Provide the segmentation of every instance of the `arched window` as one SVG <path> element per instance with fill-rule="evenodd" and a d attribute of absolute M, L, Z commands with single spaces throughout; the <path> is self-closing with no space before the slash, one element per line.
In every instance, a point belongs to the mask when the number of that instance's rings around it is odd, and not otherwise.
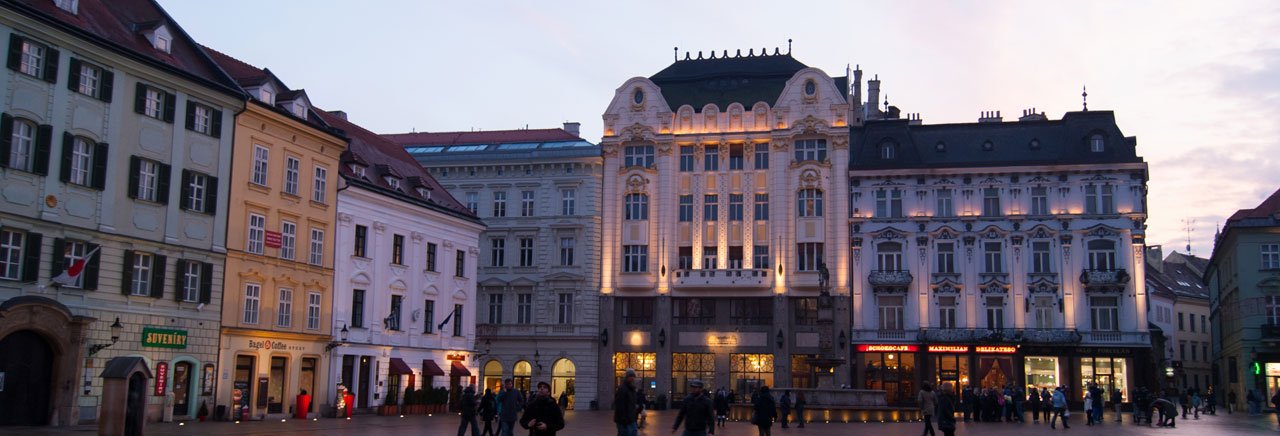
<path fill-rule="evenodd" d="M 501 363 L 496 360 L 490 360 L 483 366 L 483 387 L 497 392 L 500 388 L 503 375 L 503 369 Z"/>
<path fill-rule="evenodd" d="M 565 394 L 569 410 L 573 408 L 575 403 L 576 365 L 570 360 L 565 357 L 556 361 L 552 366 L 552 388 L 551 392 L 552 398 L 557 400 L 557 404 L 561 395 Z"/>
<path fill-rule="evenodd" d="M 823 195 L 821 190 L 815 189 L 801 189 L 797 195 L 797 211 L 798 217 L 804 218 L 809 217 L 819 217 L 823 216 Z"/>
<path fill-rule="evenodd" d="M 885 271 L 895 271 L 904 269 L 902 254 L 902 247 L 900 243 L 892 242 L 882 242 L 877 245 L 877 269 Z"/>
<path fill-rule="evenodd" d="M 37 125 L 29 120 L 14 118 L 12 122 L 12 137 L 3 139 L 10 141 L 8 161 L 8 167 L 29 172 L 33 170 L 33 164 L 36 154 L 36 147 Z"/>
<path fill-rule="evenodd" d="M 517 362 L 514 366 L 513 375 L 514 388 L 525 392 L 529 392 L 531 387 L 531 379 L 532 367 L 530 363 L 522 360 Z"/>
<path fill-rule="evenodd" d="M 643 194 L 627 194 L 625 197 L 625 220 L 648 220 L 648 208 L 647 195 Z"/>
<path fill-rule="evenodd" d="M 896 159 L 896 146 L 892 143 L 886 142 L 881 145 L 880 154 L 881 159 L 886 160 L 891 160 Z"/>
<path fill-rule="evenodd" d="M 1105 142 L 1104 137 L 1100 134 L 1095 134 L 1090 137 L 1090 148 L 1091 152 L 1098 153 L 1103 152 L 1105 148 Z"/>
<path fill-rule="evenodd" d="M 1087 244 L 1090 269 L 1096 270 L 1109 271 L 1115 270 L 1116 266 L 1115 241 L 1099 239 L 1090 241 Z"/>

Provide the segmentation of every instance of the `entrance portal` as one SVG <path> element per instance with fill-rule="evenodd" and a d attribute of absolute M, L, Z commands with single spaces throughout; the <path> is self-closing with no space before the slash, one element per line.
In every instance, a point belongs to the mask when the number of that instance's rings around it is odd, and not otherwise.
<path fill-rule="evenodd" d="M 0 341 L 0 425 L 47 426 L 50 416 L 50 394 L 52 390 L 54 355 L 52 349 L 44 339 L 36 333 L 29 330 L 24 330 L 10 334 Z"/>
<path fill-rule="evenodd" d="M 174 367 L 172 389 L 174 396 L 174 404 L 173 414 L 177 416 L 191 415 L 189 396 L 193 370 L 193 365 L 189 362 L 182 361 L 175 364 Z"/>
<path fill-rule="evenodd" d="M 568 359 L 560 359 L 553 364 L 552 373 L 552 395 L 559 405 L 561 394 L 566 395 L 567 409 L 573 409 L 575 402 L 575 395 L 576 367 L 573 362 Z"/>

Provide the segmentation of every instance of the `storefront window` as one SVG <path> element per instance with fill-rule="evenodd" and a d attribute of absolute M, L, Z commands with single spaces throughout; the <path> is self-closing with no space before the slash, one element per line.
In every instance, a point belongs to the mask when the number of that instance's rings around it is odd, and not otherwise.
<path fill-rule="evenodd" d="M 1037 357 L 1029 356 L 1025 358 L 1024 370 L 1026 375 L 1026 385 L 1037 389 L 1046 388 L 1052 389 L 1060 385 L 1059 369 L 1057 357 Z"/>
<path fill-rule="evenodd" d="M 1097 383 L 1104 391 L 1104 398 L 1109 398 L 1112 390 L 1119 389 L 1127 402 L 1129 398 L 1127 386 L 1127 366 L 1125 358 L 1093 357 L 1080 358 L 1081 378 L 1081 383 L 1076 394 L 1079 399 L 1083 399 L 1085 388 L 1091 383 Z"/>
<path fill-rule="evenodd" d="M 483 366 L 483 387 L 485 388 L 492 389 L 495 393 L 500 389 L 502 381 L 503 371 L 501 363 L 496 360 L 490 360 Z"/>
<path fill-rule="evenodd" d="M 688 382 L 692 380 L 701 380 L 704 384 L 704 389 L 714 389 L 715 364 L 714 359 L 715 355 L 710 353 L 672 353 L 672 382 L 671 386 L 672 392 L 671 399 L 675 401 L 682 401 L 688 390 Z"/>
<path fill-rule="evenodd" d="M 813 368 L 808 362 L 808 359 L 815 358 L 815 355 L 791 355 L 791 373 L 792 387 L 804 389 L 807 388 L 814 388 L 816 383 L 814 381 L 815 376 Z"/>
<path fill-rule="evenodd" d="M 1012 358 L 1003 356 L 980 356 L 978 360 L 979 369 L 978 374 L 980 386 L 984 388 L 992 388 L 997 389 L 1005 387 L 1013 380 L 1012 375 Z"/>
<path fill-rule="evenodd" d="M 519 361 L 514 365 L 513 372 L 513 380 L 514 388 L 523 392 L 530 392 L 531 384 L 531 379 L 532 365 L 527 361 Z"/>
<path fill-rule="evenodd" d="M 763 386 L 775 387 L 773 375 L 774 363 L 772 354 L 731 354 L 730 377 L 730 387 L 738 393 L 740 398 L 750 398 L 749 393 Z"/>
<path fill-rule="evenodd" d="M 969 374 L 969 356 L 961 354 L 946 354 L 935 356 L 935 363 L 936 373 L 934 378 L 935 386 L 941 386 L 941 382 L 951 382 L 955 388 L 962 388 L 968 386 L 970 382 Z"/>
<path fill-rule="evenodd" d="M 899 404 L 913 402 L 916 388 L 915 383 L 915 355 L 900 353 L 867 353 L 862 356 L 865 363 L 864 371 L 865 389 L 886 390 L 886 399 L 889 404 Z"/>
<path fill-rule="evenodd" d="M 620 352 L 614 354 L 615 382 L 615 386 L 620 385 L 623 381 L 626 369 L 631 368 L 635 370 L 637 375 L 636 384 L 636 388 L 645 390 L 649 396 L 653 394 L 653 389 L 656 389 L 655 384 L 656 353 L 642 353 Z"/>

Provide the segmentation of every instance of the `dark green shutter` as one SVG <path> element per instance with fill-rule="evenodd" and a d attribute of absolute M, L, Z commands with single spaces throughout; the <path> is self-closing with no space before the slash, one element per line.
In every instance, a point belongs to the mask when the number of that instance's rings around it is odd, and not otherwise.
<path fill-rule="evenodd" d="M 14 120 L 12 116 L 6 113 L 0 113 L 0 167 L 9 167 L 9 157 L 10 159 L 13 126 Z"/>
<path fill-rule="evenodd" d="M 132 277 L 134 261 L 134 252 L 131 250 L 125 250 L 123 260 L 123 265 L 121 279 L 121 293 L 127 296 L 131 294 L 130 290 L 132 282 Z"/>
<path fill-rule="evenodd" d="M 175 282 L 174 290 L 175 301 L 180 302 L 184 301 L 185 289 L 185 278 L 186 264 L 188 261 L 181 259 L 177 259 L 175 266 Z"/>
<path fill-rule="evenodd" d="M 9 42 L 9 47 L 7 63 L 7 68 L 8 68 L 14 71 L 19 71 L 21 62 L 23 40 L 25 40 L 17 34 L 12 33 Z"/>
<path fill-rule="evenodd" d="M 51 151 L 52 129 L 52 125 L 38 125 L 36 136 L 36 145 L 31 169 L 33 173 L 44 176 L 48 174 L 48 169 Z"/>
<path fill-rule="evenodd" d="M 46 49 L 43 73 L 43 80 L 50 83 L 56 83 L 57 79 L 57 72 L 59 64 L 59 51 L 51 47 L 47 47 Z"/>
<path fill-rule="evenodd" d="M 220 108 L 218 109 L 212 109 L 212 117 L 210 135 L 216 138 L 221 138 L 222 122 L 222 118 L 223 114 Z"/>
<path fill-rule="evenodd" d="M 195 120 L 195 114 L 196 104 L 188 100 L 186 106 L 185 128 L 188 130 L 194 130 Z"/>
<path fill-rule="evenodd" d="M 213 274 L 213 263 L 202 263 L 199 303 L 207 304 L 211 302 L 211 298 Z"/>
<path fill-rule="evenodd" d="M 93 153 L 93 160 L 91 176 L 91 186 L 95 189 L 101 190 L 105 189 L 105 184 L 107 173 L 107 164 L 109 156 L 109 145 L 104 142 L 96 143 Z"/>
<path fill-rule="evenodd" d="M 171 169 L 170 165 L 157 163 L 158 169 L 158 178 L 156 186 L 156 202 L 162 204 L 167 204 L 169 200 L 170 173 Z"/>
<path fill-rule="evenodd" d="M 42 245 L 42 235 L 38 233 L 27 232 L 23 248 L 23 259 L 22 282 L 34 282 L 38 280 L 38 270 Z"/>
<path fill-rule="evenodd" d="M 137 83 L 135 90 L 135 103 L 134 112 L 140 114 L 145 114 L 147 86 L 142 83 Z"/>
<path fill-rule="evenodd" d="M 167 123 L 173 123 L 176 103 L 176 95 L 171 93 L 161 92 L 162 96 L 162 119 Z"/>
<path fill-rule="evenodd" d="M 162 298 L 165 286 L 163 282 L 166 271 L 166 257 L 158 254 L 153 254 L 152 274 L 150 285 L 150 296 L 154 298 Z"/>
<path fill-rule="evenodd" d="M 63 264 L 65 260 L 65 240 L 60 238 L 54 238 L 52 246 L 52 250 L 50 260 L 50 278 L 58 276 L 65 268 Z"/>
<path fill-rule="evenodd" d="M 83 273 L 84 278 L 82 285 L 82 290 L 96 290 L 98 285 L 99 271 L 99 261 L 102 256 L 101 250 L 90 258 Z M 100 247 L 95 244 L 86 244 L 87 253 L 92 253 Z"/>
<path fill-rule="evenodd" d="M 191 210 L 191 205 L 189 200 L 190 194 L 191 173 L 189 170 L 183 169 L 181 172 L 181 179 L 179 205 L 181 210 Z"/>
<path fill-rule="evenodd" d="M 69 65 L 67 87 L 70 90 L 74 92 L 79 92 L 79 88 L 81 64 L 80 60 L 72 56 L 69 61 Z"/>
<path fill-rule="evenodd" d="M 65 183 L 69 182 L 70 178 L 73 154 L 74 140 L 74 136 L 69 132 L 64 132 L 63 137 L 61 155 L 60 180 Z"/>
<path fill-rule="evenodd" d="M 140 165 L 140 158 L 136 156 L 130 156 L 128 196 L 130 199 L 138 199 L 138 189 Z"/>
<path fill-rule="evenodd" d="M 112 101 L 114 74 L 110 71 L 103 69 L 101 71 L 101 79 L 99 85 L 99 95 L 95 97 L 101 100 L 108 103 Z"/>
<path fill-rule="evenodd" d="M 213 176 L 206 176 L 205 197 L 204 205 L 205 209 L 203 212 L 210 215 L 215 215 L 217 210 L 218 200 L 218 178 Z"/>

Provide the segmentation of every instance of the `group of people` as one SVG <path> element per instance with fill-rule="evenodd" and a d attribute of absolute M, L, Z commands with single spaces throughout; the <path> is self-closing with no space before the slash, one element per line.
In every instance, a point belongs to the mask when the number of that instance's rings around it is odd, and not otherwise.
<path fill-rule="evenodd" d="M 684 427 L 683 436 L 699 436 L 714 435 L 717 428 L 724 428 L 732 405 L 738 402 L 737 393 L 722 387 L 714 392 L 705 389 L 704 381 L 698 380 L 689 380 L 688 393 L 682 400 L 671 433 L 675 433 Z M 784 392 L 781 397 L 775 400 L 768 386 L 761 386 L 750 395 L 751 413 L 750 423 L 756 427 L 760 436 L 771 436 L 771 429 L 776 420 L 784 429 L 790 425 L 790 416 L 793 410 L 798 418 L 798 427 L 804 428 L 804 411 L 807 402 L 802 391 L 793 400 L 789 391 Z M 618 436 L 636 436 L 643 418 L 644 402 L 641 391 L 636 387 L 634 369 L 626 369 L 623 380 L 616 390 L 613 403 L 615 424 Z"/>
<path fill-rule="evenodd" d="M 538 382 L 537 393 L 530 399 L 526 399 L 524 392 L 515 389 L 512 379 L 505 379 L 501 388 L 496 394 L 487 388 L 481 397 L 477 399 L 474 387 L 470 386 L 465 388 L 459 400 L 459 409 L 461 420 L 457 436 L 464 436 L 466 429 L 470 426 L 472 436 L 514 436 L 516 423 L 527 430 L 534 436 L 555 436 L 558 431 L 565 427 L 562 406 L 551 397 L 551 386 L 545 382 Z M 478 427 L 477 417 L 484 421 L 483 433 Z M 492 425 L 495 419 L 499 422 L 496 432 Z"/>

